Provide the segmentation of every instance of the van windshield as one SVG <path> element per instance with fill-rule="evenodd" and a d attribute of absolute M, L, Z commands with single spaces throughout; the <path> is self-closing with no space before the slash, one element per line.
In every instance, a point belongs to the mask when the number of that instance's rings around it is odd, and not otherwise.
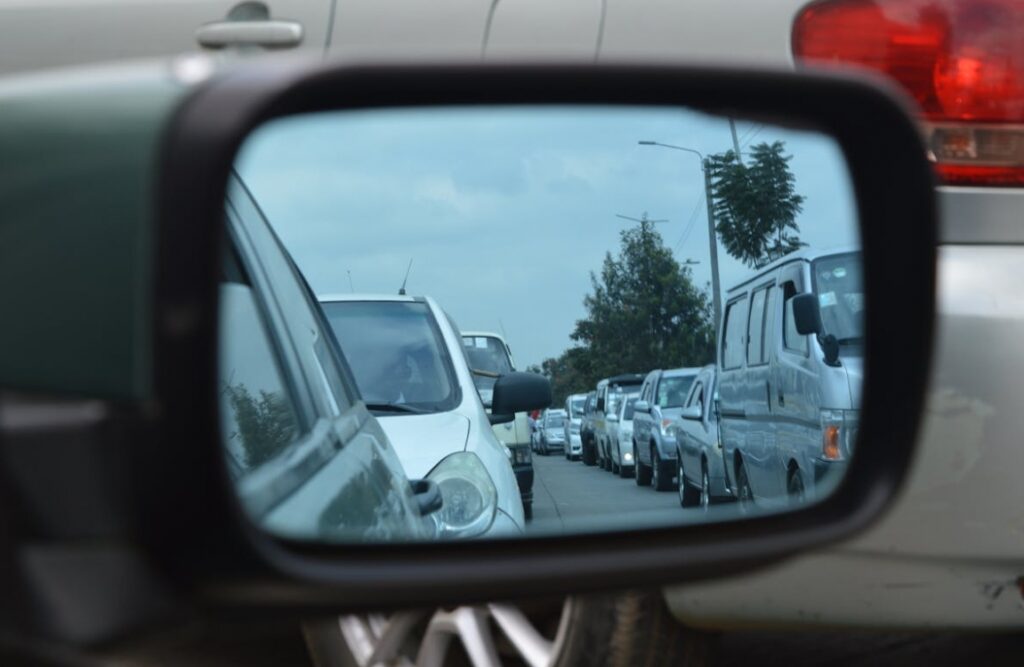
<path fill-rule="evenodd" d="M 513 371 L 511 360 L 505 347 L 501 340 L 491 336 L 463 336 L 463 343 L 467 358 L 472 369 L 499 375 L 504 375 Z M 498 378 L 474 374 L 474 383 L 485 404 L 490 404 L 491 394 Z"/>
<path fill-rule="evenodd" d="M 863 340 L 864 306 L 864 295 L 861 269 L 862 258 L 860 253 L 850 253 L 820 258 L 814 262 L 812 272 L 814 283 L 814 290 L 818 297 L 824 332 L 835 336 L 839 343 L 845 345 L 854 345 L 861 344 Z"/>

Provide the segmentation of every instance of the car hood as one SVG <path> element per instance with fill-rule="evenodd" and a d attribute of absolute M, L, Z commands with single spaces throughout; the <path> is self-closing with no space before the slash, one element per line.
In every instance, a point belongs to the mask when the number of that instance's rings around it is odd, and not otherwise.
<path fill-rule="evenodd" d="M 449 454 L 466 449 L 470 423 L 468 418 L 454 411 L 427 415 L 399 415 L 378 417 L 378 421 L 391 442 L 408 477 L 413 479 L 424 478 L 438 462 Z"/>

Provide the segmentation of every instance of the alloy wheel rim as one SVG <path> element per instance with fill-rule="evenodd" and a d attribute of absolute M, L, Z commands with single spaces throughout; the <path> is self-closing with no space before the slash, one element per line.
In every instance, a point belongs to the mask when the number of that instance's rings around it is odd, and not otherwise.
<path fill-rule="evenodd" d="M 442 667 L 458 641 L 473 667 L 498 667 L 504 664 L 503 656 L 512 658 L 515 664 L 524 663 L 530 667 L 549 667 L 556 662 L 565 645 L 573 604 L 572 598 L 565 598 L 562 603 L 555 635 L 549 638 L 518 606 L 507 604 L 488 604 L 427 611 L 402 611 L 391 615 L 379 614 L 342 616 L 338 621 L 341 636 L 360 667 Z M 414 637 L 430 614 L 421 636 Z"/>

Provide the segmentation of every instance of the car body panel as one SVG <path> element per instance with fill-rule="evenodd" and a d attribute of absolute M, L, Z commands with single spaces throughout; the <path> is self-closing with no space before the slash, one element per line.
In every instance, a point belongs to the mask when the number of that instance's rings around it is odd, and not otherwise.
<path fill-rule="evenodd" d="M 675 460 L 677 450 L 676 443 L 670 432 L 663 432 L 662 425 L 663 421 L 671 421 L 678 417 L 681 408 L 659 405 L 660 386 L 664 378 L 685 377 L 696 377 L 700 369 L 695 367 L 664 370 L 653 370 L 647 374 L 640 389 L 641 400 L 646 400 L 651 408 L 647 413 L 638 411 L 634 417 L 633 438 L 636 444 L 638 461 L 647 467 L 652 465 L 652 452 L 655 448 L 661 461 Z"/>
<path fill-rule="evenodd" d="M 0 0 L 0 74 L 121 59 L 158 57 L 205 51 L 198 44 L 196 31 L 205 24 L 226 21 L 230 12 L 242 3 L 234 0 Z M 330 17 L 335 0 L 266 0 L 272 19 L 294 21 L 301 24 L 303 35 L 300 48 L 322 53 L 328 41 Z"/>
<path fill-rule="evenodd" d="M 700 406 L 702 419 L 696 420 L 676 416 L 670 428 L 675 434 L 679 461 L 689 484 L 695 488 L 700 488 L 703 468 L 707 468 L 712 499 L 732 498 L 726 477 L 725 453 L 719 438 L 714 396 L 716 389 L 716 367 L 712 365 L 703 368 L 697 376 L 686 400 L 686 406 Z"/>

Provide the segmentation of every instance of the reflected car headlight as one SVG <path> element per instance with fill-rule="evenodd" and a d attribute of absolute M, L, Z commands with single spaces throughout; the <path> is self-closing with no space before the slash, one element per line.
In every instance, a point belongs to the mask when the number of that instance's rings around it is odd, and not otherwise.
<path fill-rule="evenodd" d="M 444 538 L 462 538 L 479 536 L 491 527 L 497 513 L 497 489 L 479 457 L 471 452 L 457 452 L 446 457 L 427 475 L 428 479 L 438 484 L 443 500 L 442 508 L 428 516 L 435 526 L 437 536 Z"/>
<path fill-rule="evenodd" d="M 674 437 L 674 434 L 671 430 L 672 420 L 666 419 L 662 419 L 660 423 L 660 431 L 663 437 Z"/>

